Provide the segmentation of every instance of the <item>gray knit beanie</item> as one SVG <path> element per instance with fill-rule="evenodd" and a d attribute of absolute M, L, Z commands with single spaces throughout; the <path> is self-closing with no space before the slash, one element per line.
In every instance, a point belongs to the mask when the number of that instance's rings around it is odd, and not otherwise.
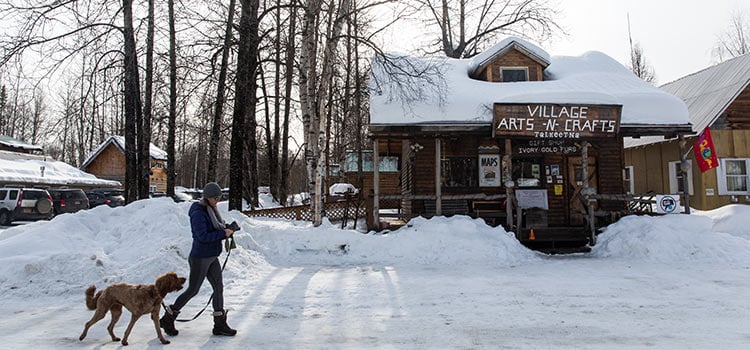
<path fill-rule="evenodd" d="M 204 199 L 220 197 L 222 196 L 222 192 L 220 187 L 217 183 L 213 182 L 210 182 L 205 185 L 205 187 L 203 191 L 203 197 Z"/>

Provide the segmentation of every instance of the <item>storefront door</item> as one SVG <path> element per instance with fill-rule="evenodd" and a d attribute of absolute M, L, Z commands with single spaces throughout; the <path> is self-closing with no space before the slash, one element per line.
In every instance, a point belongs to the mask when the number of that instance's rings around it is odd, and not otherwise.
<path fill-rule="evenodd" d="M 568 202 L 569 226 L 580 226 L 585 224 L 586 209 L 584 205 L 583 198 L 581 191 L 584 184 L 582 166 L 582 156 L 571 156 L 567 158 L 567 176 Z M 598 188 L 597 161 L 596 157 L 588 157 L 588 181 L 589 187 Z"/>

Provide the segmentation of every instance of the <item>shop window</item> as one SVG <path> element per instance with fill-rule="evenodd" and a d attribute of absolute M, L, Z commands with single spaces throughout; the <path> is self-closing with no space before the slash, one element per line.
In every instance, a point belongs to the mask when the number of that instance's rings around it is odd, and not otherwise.
<path fill-rule="evenodd" d="M 681 161 L 674 161 L 669 163 L 669 171 L 670 193 L 675 194 L 684 192 L 683 179 L 682 174 L 680 170 L 681 166 Z M 689 168 L 687 172 L 688 192 L 691 195 L 693 195 L 693 189 L 692 172 Z M 688 163 L 691 164 L 691 160 L 687 160 Z"/>
<path fill-rule="evenodd" d="M 379 172 L 399 172 L 399 156 L 385 156 L 381 155 L 379 161 Z M 345 172 L 357 172 L 358 157 L 356 152 L 347 152 L 344 163 L 344 168 Z M 372 151 L 362 151 L 362 172 L 373 172 L 374 166 L 374 156 Z"/>
<path fill-rule="evenodd" d="M 541 180 L 543 164 L 543 158 L 517 158 L 512 160 L 512 178 L 518 188 L 535 188 L 542 187 L 543 182 Z"/>
<path fill-rule="evenodd" d="M 740 194 L 744 195 L 748 194 L 748 176 L 749 176 L 748 172 L 750 159 L 720 159 L 720 165 L 717 169 L 719 193 L 719 195 L 733 195 Z"/>
<path fill-rule="evenodd" d="M 501 70 L 502 82 L 519 82 L 528 81 L 528 68 L 524 67 L 502 67 Z"/>
<path fill-rule="evenodd" d="M 476 157 L 447 157 L 442 159 L 441 164 L 441 185 L 445 188 L 472 188 L 478 186 L 478 165 Z"/>
<path fill-rule="evenodd" d="M 626 190 L 628 194 L 632 194 L 634 193 L 634 189 L 633 166 L 626 166 L 623 170 L 623 179 L 625 187 Z"/>

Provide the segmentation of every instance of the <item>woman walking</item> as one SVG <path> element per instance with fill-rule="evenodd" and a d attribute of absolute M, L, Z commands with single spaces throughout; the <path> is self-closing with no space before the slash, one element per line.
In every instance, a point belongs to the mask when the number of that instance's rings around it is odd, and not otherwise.
<path fill-rule="evenodd" d="M 237 331 L 229 327 L 227 323 L 227 313 L 223 305 L 223 282 L 221 265 L 218 258 L 222 250 L 222 241 L 232 236 L 235 232 L 227 227 L 220 215 L 216 206 L 222 195 L 221 189 L 218 184 L 211 182 L 204 187 L 202 201 L 193 203 L 189 210 L 193 242 L 188 261 L 190 268 L 188 287 L 176 300 L 173 305 L 165 307 L 165 314 L 160 320 L 160 325 L 168 335 L 175 336 L 179 333 L 175 327 L 174 323 L 182 307 L 198 293 L 204 279 L 208 280 L 213 290 L 212 301 L 214 322 L 213 335 L 234 336 Z"/>

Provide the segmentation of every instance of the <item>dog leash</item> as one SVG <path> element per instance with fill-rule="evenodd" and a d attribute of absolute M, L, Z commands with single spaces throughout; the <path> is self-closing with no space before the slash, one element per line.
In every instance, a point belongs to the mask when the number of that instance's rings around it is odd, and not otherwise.
<path fill-rule="evenodd" d="M 194 320 L 198 318 L 207 308 L 210 304 L 213 298 L 213 292 L 204 306 L 193 318 L 189 319 L 175 319 L 175 321 L 180 322 L 189 322 Z M 221 269 L 222 274 L 228 261 L 229 257 L 231 254 L 231 249 L 227 249 L 227 255 L 222 265 Z M 171 314 L 172 312 L 171 308 L 164 303 L 163 298 L 161 303 L 164 308 L 167 312 Z M 231 236 L 232 244 L 234 244 L 234 238 L 235 237 Z"/>

